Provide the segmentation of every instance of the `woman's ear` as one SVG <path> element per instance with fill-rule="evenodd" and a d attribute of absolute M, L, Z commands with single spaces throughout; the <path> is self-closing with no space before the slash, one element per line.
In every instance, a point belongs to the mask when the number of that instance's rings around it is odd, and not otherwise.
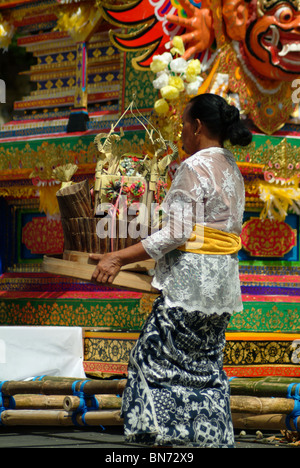
<path fill-rule="evenodd" d="M 199 135 L 202 127 L 202 123 L 201 123 L 200 119 L 196 119 L 195 122 L 195 130 L 194 134 L 197 135 Z"/>
<path fill-rule="evenodd" d="M 223 0 L 223 7 L 222 11 L 227 33 L 229 37 L 233 40 L 240 41 L 245 39 L 247 22 L 248 18 L 248 7 L 247 3 L 243 0 Z"/>

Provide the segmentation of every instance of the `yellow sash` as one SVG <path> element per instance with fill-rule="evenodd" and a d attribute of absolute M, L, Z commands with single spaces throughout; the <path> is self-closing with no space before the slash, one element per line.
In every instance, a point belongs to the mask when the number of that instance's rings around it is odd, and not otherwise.
<path fill-rule="evenodd" d="M 225 232 L 212 228 L 196 224 L 193 229 L 193 233 L 188 241 L 184 245 L 177 248 L 182 251 L 186 251 L 199 254 L 220 255 L 227 255 L 237 253 L 241 248 L 241 241 L 240 237 L 232 233 Z"/>

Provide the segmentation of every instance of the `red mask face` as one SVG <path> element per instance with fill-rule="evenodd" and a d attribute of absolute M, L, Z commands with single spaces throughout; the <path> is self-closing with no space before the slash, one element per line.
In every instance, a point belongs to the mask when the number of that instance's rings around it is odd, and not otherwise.
<path fill-rule="evenodd" d="M 256 15 L 256 19 L 251 18 L 247 23 L 245 38 L 242 42 L 246 56 L 251 66 L 262 76 L 273 80 L 292 81 L 300 74 L 300 12 L 297 11 L 296 5 L 291 2 L 278 0 L 278 2 L 270 0 L 271 5 L 266 5 L 263 12 L 263 16 Z"/>

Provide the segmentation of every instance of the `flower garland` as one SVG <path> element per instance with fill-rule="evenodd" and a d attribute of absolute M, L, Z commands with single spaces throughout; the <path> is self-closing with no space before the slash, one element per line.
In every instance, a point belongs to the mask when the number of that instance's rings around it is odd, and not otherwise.
<path fill-rule="evenodd" d="M 109 201 L 114 205 L 116 205 L 118 200 L 120 196 L 125 195 L 126 197 L 126 201 L 127 207 L 137 202 L 144 195 L 146 188 L 144 183 L 140 181 L 133 182 L 130 186 L 127 183 L 120 180 L 115 181 L 111 180 L 106 189 L 106 195 Z"/>
<path fill-rule="evenodd" d="M 185 60 L 182 56 L 185 51 L 183 42 L 181 36 L 175 36 L 172 42 L 174 47 L 168 52 L 154 56 L 150 68 L 156 74 L 156 78 L 153 82 L 154 88 L 159 90 L 161 97 L 154 103 L 154 110 L 160 115 L 165 115 L 169 113 L 170 109 L 170 105 L 174 104 L 174 101 L 185 95 L 191 96 L 196 95 L 204 79 L 200 76 L 201 68 L 201 62 L 197 59 Z"/>
<path fill-rule="evenodd" d="M 114 180 L 110 181 L 106 189 L 106 195 L 109 201 L 111 201 L 115 205 L 116 201 L 120 195 L 127 195 L 128 189 L 128 187 L 126 183 L 122 183 L 121 180 L 113 181 Z"/>
<path fill-rule="evenodd" d="M 201 75 L 201 62 L 197 59 L 193 59 L 187 60 L 183 58 L 185 50 L 181 36 L 175 36 L 172 41 L 173 46 L 170 50 L 160 55 L 155 55 L 150 66 L 152 72 L 156 74 L 153 84 L 154 88 L 159 91 L 159 95 L 154 104 L 154 111 L 151 118 L 154 126 L 159 129 L 165 139 L 177 143 L 180 138 L 182 124 L 181 119 L 183 111 L 190 98 L 198 93 L 199 88 L 204 80 Z M 185 157 L 180 147 L 178 149 L 180 159 Z"/>
<path fill-rule="evenodd" d="M 130 194 L 132 195 L 134 199 L 139 199 L 145 192 L 145 185 L 143 182 L 139 181 L 132 183 L 129 189 Z"/>
<path fill-rule="evenodd" d="M 167 183 L 162 181 L 163 180 L 159 180 L 157 183 L 157 189 L 155 193 L 154 194 L 155 200 L 158 205 L 160 205 L 163 201 L 166 195 L 167 189 Z"/>

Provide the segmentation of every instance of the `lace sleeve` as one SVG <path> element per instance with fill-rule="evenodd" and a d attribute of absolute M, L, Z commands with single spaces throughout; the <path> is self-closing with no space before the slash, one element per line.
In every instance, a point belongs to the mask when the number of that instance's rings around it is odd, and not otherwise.
<path fill-rule="evenodd" d="M 176 176 L 162 205 L 163 215 L 162 228 L 142 241 L 144 247 L 148 254 L 157 261 L 167 253 L 184 244 L 189 238 L 192 232 L 194 224 L 199 219 L 203 219 L 203 191 L 197 179 L 197 173 L 192 169 L 183 163 L 177 171 Z"/>

